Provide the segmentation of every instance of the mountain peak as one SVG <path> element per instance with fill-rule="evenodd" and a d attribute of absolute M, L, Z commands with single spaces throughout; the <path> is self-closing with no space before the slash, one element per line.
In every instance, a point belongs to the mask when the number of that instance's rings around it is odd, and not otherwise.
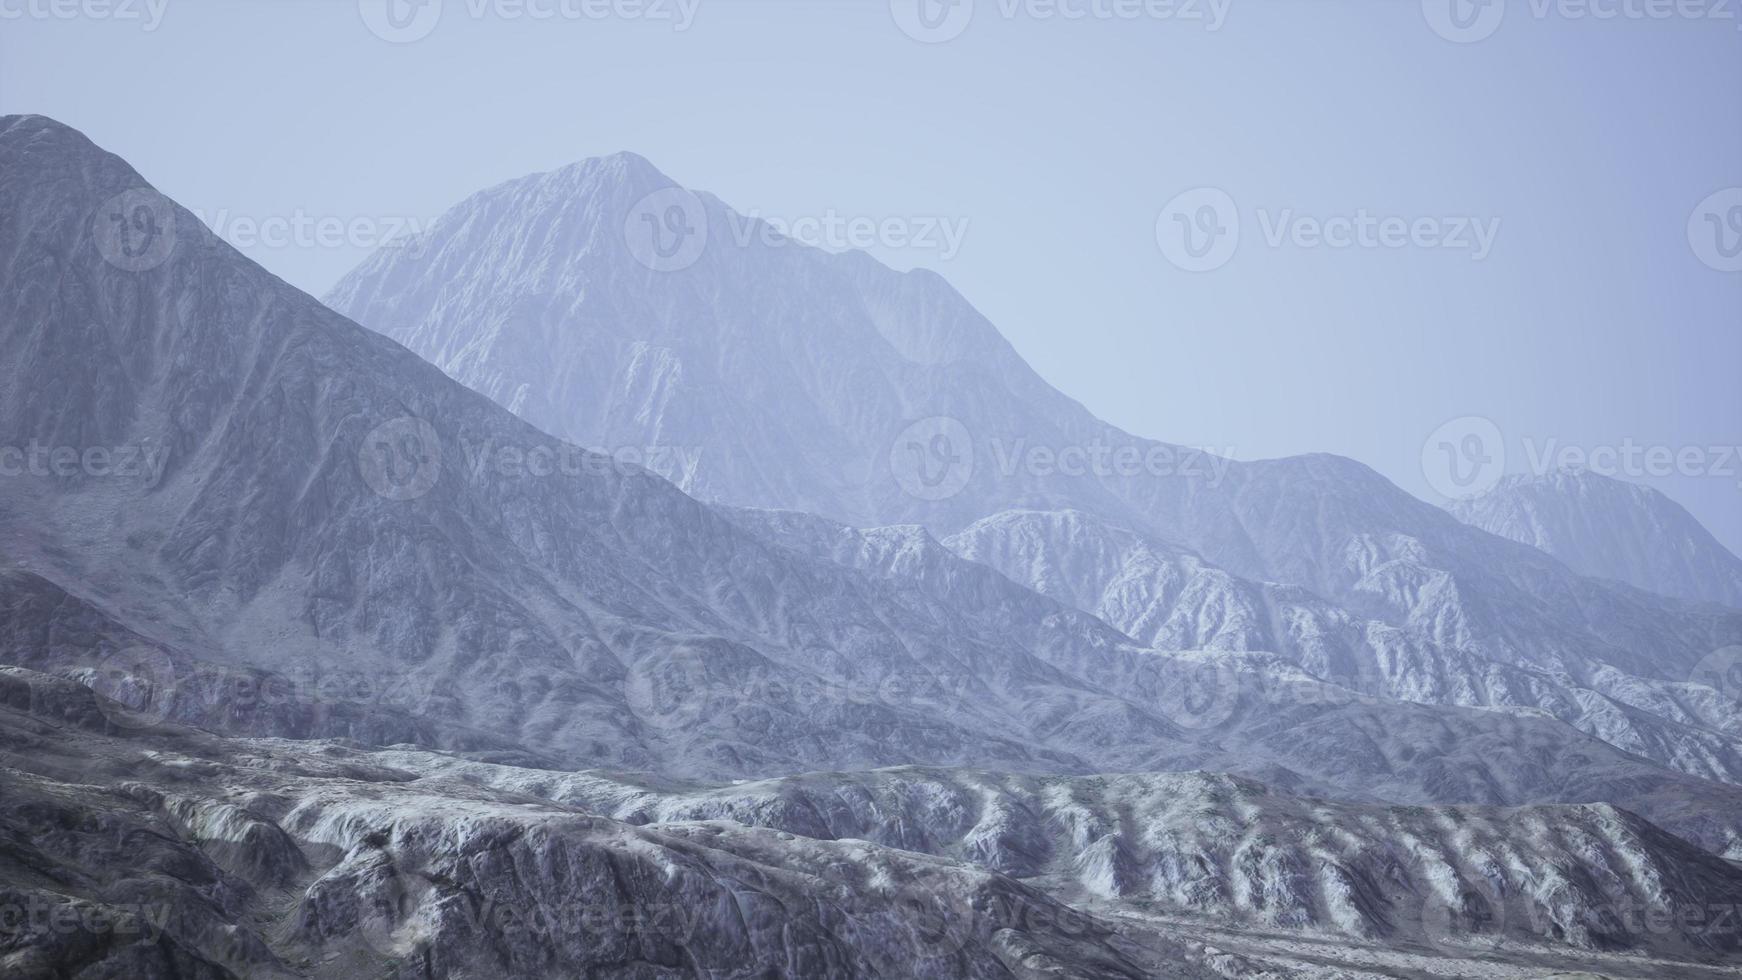
<path fill-rule="evenodd" d="M 120 159 L 105 151 L 77 129 L 51 117 L 37 114 L 0 115 L 0 151 L 9 151 L 39 153 L 45 151 L 57 156 L 80 156 L 99 157 L 125 165 Z"/>
<path fill-rule="evenodd" d="M 49 116 L 25 113 L 0 115 L 0 139 L 13 139 L 39 132 L 63 133 L 82 136 L 76 129 Z"/>
<path fill-rule="evenodd" d="M 631 151 L 621 150 L 607 155 L 585 158 L 550 171 L 527 178 L 549 184 L 569 184 L 594 190 L 609 189 L 612 193 L 640 196 L 677 184 L 646 158 Z"/>
<path fill-rule="evenodd" d="M 1656 489 L 1582 469 L 1565 468 L 1544 473 L 1507 476 L 1486 494 L 1452 504 L 1449 509 L 1462 522 L 1545 551 L 1584 574 L 1621 581 L 1654 592 L 1742 607 L 1742 563 L 1679 504 Z"/>

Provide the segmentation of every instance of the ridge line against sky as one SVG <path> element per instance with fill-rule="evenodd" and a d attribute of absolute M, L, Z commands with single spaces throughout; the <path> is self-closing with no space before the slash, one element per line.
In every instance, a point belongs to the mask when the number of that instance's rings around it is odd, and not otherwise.
<path fill-rule="evenodd" d="M 0 21 L 0 111 L 50 114 L 132 161 L 158 187 L 228 233 L 296 217 L 413 225 L 500 181 L 627 148 L 689 188 L 711 191 L 737 210 L 785 221 L 864 218 L 962 228 L 953 252 L 921 242 L 878 241 L 870 252 L 896 268 L 931 267 L 964 293 L 1048 381 L 1110 422 L 1144 437 L 1223 449 L 1244 460 L 1324 450 L 1356 458 L 1424 499 L 1443 500 L 1429 467 L 1437 442 L 1459 446 L 1471 425 L 1440 432 L 1449 419 L 1490 419 L 1509 472 L 1539 469 L 1567 448 L 1600 461 L 1638 447 L 1704 453 L 1696 475 L 1613 474 L 1658 488 L 1686 507 L 1733 551 L 1742 551 L 1742 473 L 1724 475 L 1718 451 L 1742 444 L 1742 275 L 1709 267 L 1691 240 L 1709 196 L 1742 184 L 1742 30 L 1708 19 L 1594 21 L 1517 6 L 1491 36 L 1466 44 L 1439 35 L 1419 4 L 1234 2 L 1217 28 L 1178 19 L 1066 21 L 988 2 L 959 36 L 929 44 L 908 35 L 886 1 L 812 7 L 781 2 L 702 2 L 685 29 L 641 17 L 532 22 L 491 5 L 454 5 L 425 37 L 399 44 L 373 33 L 358 2 L 222 4 L 169 0 L 154 27 L 109 17 L 21 17 Z M 1166 243 L 1170 205 L 1196 187 L 1223 191 L 1240 223 L 1239 248 L 1217 269 L 1186 271 Z M 374 244 L 351 235 L 337 245 L 243 245 L 244 253 L 306 291 L 320 296 Z M 1362 217 L 1465 223 L 1471 247 L 1327 246 L 1325 230 Z"/>

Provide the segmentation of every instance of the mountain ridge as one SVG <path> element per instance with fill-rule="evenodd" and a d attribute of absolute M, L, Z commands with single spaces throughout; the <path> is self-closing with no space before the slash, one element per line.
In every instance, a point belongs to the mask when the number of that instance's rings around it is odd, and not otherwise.
<path fill-rule="evenodd" d="M 1542 476 L 1508 475 L 1484 495 L 1452 502 L 1447 509 L 1465 523 L 1545 551 L 1586 575 L 1625 582 L 1638 588 L 1742 609 L 1742 562 L 1682 506 L 1653 488 L 1582 470 L 1559 470 Z"/>

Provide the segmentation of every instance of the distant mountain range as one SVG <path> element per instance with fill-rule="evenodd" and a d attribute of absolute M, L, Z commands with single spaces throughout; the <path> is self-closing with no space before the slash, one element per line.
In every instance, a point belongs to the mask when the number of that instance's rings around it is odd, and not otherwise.
<path fill-rule="evenodd" d="M 1686 510 L 1657 490 L 1584 471 L 1559 471 L 1540 477 L 1514 476 L 1504 478 L 1495 488 L 1482 495 L 1453 503 L 1449 509 L 1462 521 L 1495 534 L 1539 548 L 1584 575 L 1620 581 L 1653 592 L 1742 608 L 1742 560 L 1730 552 Z"/>
<path fill-rule="evenodd" d="M 1377 694 L 1439 704 L 1534 706 L 1625 747 L 1701 775 L 1742 779 L 1742 716 L 1734 699 L 1709 699 L 1680 689 L 1704 659 L 1742 638 L 1742 610 L 1701 607 L 1579 574 L 1543 552 L 1463 525 L 1351 460 L 1321 455 L 1245 464 L 1130 435 L 1102 422 L 1044 382 L 957 292 L 931 272 L 895 273 L 860 253 L 835 254 L 743 229 L 757 224 L 710 195 L 680 188 L 637 155 L 621 154 L 507 182 L 464 200 L 404 247 L 381 250 L 338 284 L 327 304 L 396 340 L 544 430 L 605 451 L 665 447 L 663 474 L 699 498 L 741 506 L 809 512 L 863 527 L 914 522 L 1021 583 L 1162 649 L 1273 650 L 1317 677 Z M 673 207 L 687 235 L 664 234 Z M 646 249 L 659 243 L 678 250 L 669 263 Z"/>
<path fill-rule="evenodd" d="M 1733 695 L 1685 678 L 1708 652 L 1742 637 L 1742 613 L 1580 576 L 1547 554 L 1464 525 L 1334 456 L 1247 465 L 1192 457 L 1203 471 L 1068 475 L 997 464 L 998 438 L 1063 449 L 1123 437 L 1045 386 L 942 281 L 787 245 L 710 245 L 674 272 L 629 236 L 644 197 L 671 190 L 643 160 L 619 156 L 489 190 L 441 221 L 417 250 L 389 250 L 348 279 L 332 303 L 399 315 L 481 394 L 257 268 L 81 134 L 39 116 L 0 120 L 0 443 L 43 463 L 5 477 L 0 537 L 0 822 L 20 844 L 0 853 L 0 891 L 14 900 L 134 916 L 145 902 L 170 910 L 150 946 L 44 937 L 0 949 L 0 971 L 123 975 L 1076 976 L 1330 976 L 1288 944 L 1314 935 L 1433 955 L 1522 941 L 1536 963 L 1626 969 L 1615 948 L 1696 962 L 1730 954 L 1735 942 L 1689 926 L 1647 934 L 1605 920 L 1613 906 L 1736 902 L 1742 841 L 1742 727 Z M 632 920 L 578 942 L 478 923 L 478 909 L 556 907 L 574 895 L 606 894 Z M 1215 923 L 1291 931 L 1220 946 Z M 1131 442 L 1157 471 L 1172 447 Z"/>

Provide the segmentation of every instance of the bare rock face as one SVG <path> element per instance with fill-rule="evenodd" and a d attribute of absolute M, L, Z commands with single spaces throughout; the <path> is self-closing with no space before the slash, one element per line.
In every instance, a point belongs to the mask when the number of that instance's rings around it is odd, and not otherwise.
<path fill-rule="evenodd" d="M 816 774 L 680 793 L 658 792 L 599 777 L 550 780 L 549 774 L 469 763 L 417 753 L 388 752 L 382 760 L 420 772 L 509 791 L 547 793 L 573 806 L 640 825 L 706 820 L 780 829 L 814 839 L 859 839 L 970 862 L 1021 878 L 1041 880 L 1069 894 L 1129 902 L 1251 926 L 1340 932 L 1352 938 L 1450 941 L 1435 930 L 1480 928 L 1480 923 L 1440 921 L 1469 894 L 1493 906 L 1488 939 L 1597 949 L 1655 948 L 1669 953 L 1719 955 L 1742 946 L 1742 927 L 1733 936 L 1717 920 L 1742 898 L 1742 871 L 1623 810 L 1605 805 L 1499 807 L 1404 807 L 1308 801 L 1276 792 L 1258 783 L 1218 774 L 1112 774 L 1070 778 L 908 768 L 862 773 Z M 1700 913 L 1701 925 L 1686 931 L 1645 927 L 1673 910 Z"/>
<path fill-rule="evenodd" d="M 136 721 L 180 720 L 223 731 L 425 745 L 570 767 L 597 766 L 715 780 L 912 763 L 1074 773 L 1211 766 L 1323 791 L 1425 802 L 1616 799 L 1722 850 L 1739 809 L 1721 805 L 1696 825 L 1666 802 L 1712 798 L 1709 783 L 1677 783 L 1575 733 L 1522 722 L 1554 758 L 1498 762 L 1514 723 L 1350 699 L 1267 666 L 1160 657 L 1105 624 L 1045 603 L 932 543 L 907 559 L 908 541 L 889 535 L 849 554 L 816 549 L 798 530 L 745 526 L 639 469 L 605 464 L 530 428 L 397 347 L 326 310 L 245 261 L 166 200 L 146 197 L 175 238 L 160 264 L 138 270 L 105 254 L 110 198 L 152 191 L 123 163 L 49 120 L 17 116 L 0 133 L 0 196 L 20 218 L 0 229 L 0 255 L 15 256 L 1 300 L 9 350 L 29 351 L 1 389 L 0 435 L 16 445 L 106 438 L 119 445 L 170 445 L 156 484 L 90 475 L 20 480 L 0 517 L 8 601 L 26 624 L 8 635 L 7 661 L 75 673 L 129 706 Z M 401 486 L 373 466 L 382 450 L 413 469 Z M 540 476 L 525 460 L 542 452 L 558 468 Z M 519 469 L 500 467 L 502 448 L 518 453 Z"/>
<path fill-rule="evenodd" d="M 1507 477 L 1484 495 L 1455 502 L 1448 508 L 1459 520 L 1497 535 L 1539 548 L 1584 575 L 1624 582 L 1650 592 L 1742 608 L 1742 560 L 1725 548 L 1686 510 L 1656 490 L 1585 471 L 1558 471 L 1544 475 Z"/>
<path fill-rule="evenodd" d="M 1205 929 L 1233 927 L 1275 937 L 1328 938 L 1450 959 L 1473 954 L 1608 970 L 1641 953 L 1690 971 L 1735 955 L 1742 938 L 1719 919 L 1742 905 L 1742 871 L 1614 807 L 1398 807 L 1299 800 L 1252 782 L 1208 774 L 1038 777 L 959 770 L 881 770 L 672 791 L 616 777 L 516 768 L 408 748 L 369 752 L 329 743 L 234 739 L 174 727 L 104 733 L 12 707 L 0 708 L 0 828 L 11 845 L 0 853 L 0 913 L 35 915 L 8 928 L 0 956 L 10 975 L 177 976 L 437 976 L 1105 978 L 1319 975 L 1293 962 L 1289 938 L 1234 954 L 1203 938 Z M 14 669 L 11 682 L 36 687 L 43 706 L 98 697 L 69 681 Z"/>
<path fill-rule="evenodd" d="M 1077 511 L 1189 552 L 1241 579 L 1301 588 L 1363 620 L 1376 620 L 1443 648 L 1462 648 L 1501 663 L 1581 674 L 1600 663 L 1646 678 L 1680 681 L 1713 649 L 1742 640 L 1742 610 L 1698 610 L 1579 574 L 1535 548 L 1486 534 L 1407 494 L 1361 463 L 1325 454 L 1250 463 L 1122 433 L 1043 381 L 970 303 L 933 272 L 896 273 L 860 253 L 832 254 L 762 233 L 761 225 L 711 195 L 681 189 L 640 156 L 619 154 L 509 181 L 463 200 L 411 243 L 377 251 L 325 297 L 330 307 L 404 344 L 463 383 L 545 430 L 581 445 L 645 453 L 654 469 L 700 499 L 739 506 L 812 513 L 859 527 L 920 523 L 941 538 L 1007 510 Z M 650 267 L 633 234 L 651 202 L 678 205 L 697 233 L 681 267 Z"/>
<path fill-rule="evenodd" d="M 986 564 L 1036 592 L 1088 612 L 1160 650 L 1273 651 L 1312 676 L 1373 695 L 1418 703 L 1537 709 L 1609 743 L 1698 776 L 1734 783 L 1742 779 L 1742 698 L 1700 696 L 1697 685 L 1634 675 L 1610 666 L 1577 673 L 1492 658 L 1475 649 L 1437 644 L 1414 631 L 1355 615 L 1299 587 L 1242 580 L 1184 550 L 1078 512 L 1015 511 L 991 515 L 943 542 L 961 556 Z"/>
<path fill-rule="evenodd" d="M 487 263 L 462 233 L 432 251 L 457 291 L 430 298 L 421 267 L 399 267 L 367 300 L 466 312 L 514 337 L 599 313 L 567 301 L 612 296 L 662 334 L 630 340 L 600 435 L 763 440 L 725 463 L 667 473 L 703 495 L 911 518 L 954 532 L 1009 506 L 1079 507 L 1206 558 L 1185 591 L 1167 585 L 1108 604 L 1102 555 L 1077 535 L 1059 576 L 1033 575 L 915 526 L 861 531 L 814 517 L 731 511 L 694 499 L 656 474 L 564 443 L 249 264 L 112 155 L 41 117 L 3 117 L 0 141 L 0 447 L 44 447 L 45 470 L 7 478 L 0 513 L 0 975 L 109 977 L 1163 977 L 1339 975 L 1346 960 L 1301 952 L 1300 943 L 1370 944 L 1347 961 L 1389 970 L 1404 947 L 1439 966 L 1489 939 L 1522 945 L 1518 963 L 1626 974 L 1607 949 L 1670 959 L 1691 977 L 1735 945 L 1699 923 L 1645 931 L 1609 921 L 1610 906 L 1676 912 L 1735 901 L 1742 806 L 1718 692 L 1667 679 L 1742 629 L 1737 615 L 1579 578 L 1543 554 L 1460 525 L 1346 461 L 1318 458 L 1228 469 L 1224 483 L 989 478 L 937 510 L 873 481 L 859 456 L 917 409 L 1079 442 L 1109 431 L 1047 390 L 970 310 L 936 281 L 794 250 L 706 258 L 693 278 L 656 282 L 609 250 L 625 195 L 661 179 L 628 156 L 499 190 L 467 226 L 492 240 Z M 597 257 L 477 285 L 537 228 L 543 254 Z M 845 352 L 789 299 L 798 280 L 849 321 Z M 712 294 L 720 348 L 697 351 L 687 315 Z M 732 412 L 695 401 L 696 384 L 747 377 Z M 781 390 L 853 411 L 806 423 Z M 548 198 L 579 207 L 562 222 L 513 224 Z M 583 384 L 495 397 L 561 407 Z M 1285 608 L 1320 638 L 1264 622 Z M 527 287 L 550 302 L 496 309 Z M 1349 663 L 1381 683 L 1343 684 Z"/>
<path fill-rule="evenodd" d="M 1689 685 L 1716 651 L 1742 644 L 1742 610 L 1677 602 L 1695 579 L 1729 582 L 1735 560 L 1661 506 L 1618 522 L 1634 540 L 1612 553 L 1641 556 L 1625 574 L 1573 554 L 1571 540 L 1608 555 L 1608 534 L 1582 534 L 1598 517 L 1556 522 L 1555 542 L 1493 526 L 1505 540 L 1458 522 L 1353 461 L 1321 455 L 1246 464 L 1120 433 L 1044 383 L 970 304 L 932 273 L 898 274 L 859 254 L 835 255 L 761 235 L 758 224 L 710 196 L 680 189 L 644 159 L 626 153 L 512 181 L 465 199 L 408 247 L 383 249 L 346 277 L 326 299 L 333 308 L 411 348 L 462 382 L 543 429 L 583 445 L 644 453 L 652 468 L 702 500 L 819 515 L 856 526 L 919 525 L 1035 592 L 1096 616 L 1156 649 L 1275 653 L 1317 679 L 1380 697 L 1430 704 L 1538 709 L 1622 749 L 1705 779 L 1742 782 L 1742 698 Z M 682 268 L 649 269 L 628 231 L 645 201 L 681 202 L 701 238 Z M 1672 570 L 1642 557 L 1652 547 L 1698 555 Z"/>
<path fill-rule="evenodd" d="M 1067 964 L 1071 976 L 1129 978 L 1153 975 L 1109 926 L 995 872 L 860 841 L 815 840 L 730 822 L 669 821 L 641 827 L 519 794 L 442 785 L 335 748 L 333 757 L 290 743 L 249 743 L 175 729 L 114 734 L 53 726 L 54 715 L 0 707 L 0 764 L 7 792 L 0 809 L 6 848 L 0 855 L 0 876 L 23 883 L 0 893 L 0 910 L 11 916 L 0 958 L 8 976 L 56 975 L 66 969 L 94 976 L 446 976 L 1039 977 Z M 13 669 L 12 682 L 40 689 L 36 704 L 97 699 L 71 682 Z M 45 776 L 75 768 L 97 779 L 124 773 L 136 777 L 108 788 Z M 22 752 L 35 732 L 54 732 L 53 748 Z M 1183 963 L 1166 976 L 1210 976 Z"/>

